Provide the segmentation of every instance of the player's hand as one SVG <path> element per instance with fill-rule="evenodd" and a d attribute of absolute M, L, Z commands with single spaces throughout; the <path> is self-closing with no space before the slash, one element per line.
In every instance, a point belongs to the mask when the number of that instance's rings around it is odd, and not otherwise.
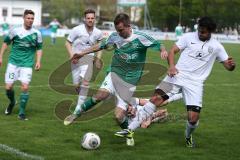
<path fill-rule="evenodd" d="M 163 58 L 163 60 L 167 59 L 168 55 L 168 53 L 165 49 L 163 50 L 162 50 L 160 54 L 162 60 Z"/>
<path fill-rule="evenodd" d="M 103 65 L 102 61 L 100 60 L 102 59 L 96 58 L 94 59 L 94 63 L 97 69 L 101 69 Z"/>
<path fill-rule="evenodd" d="M 136 112 L 138 110 L 134 107 L 130 105 L 129 104 L 127 111 L 128 116 L 132 118 L 134 118 L 136 116 Z"/>
<path fill-rule="evenodd" d="M 79 59 L 82 57 L 84 57 L 80 54 L 75 53 L 72 57 L 71 60 L 73 64 L 77 64 Z"/>
<path fill-rule="evenodd" d="M 228 59 L 223 62 L 224 67 L 229 71 L 233 71 L 234 70 L 236 65 L 232 57 L 229 57 Z"/>
<path fill-rule="evenodd" d="M 41 65 L 38 61 L 35 65 L 35 70 L 38 71 L 40 70 L 41 66 Z"/>
<path fill-rule="evenodd" d="M 236 65 L 232 57 L 229 57 L 227 61 L 228 65 L 233 66 L 235 66 Z"/>
<path fill-rule="evenodd" d="M 169 67 L 167 74 L 168 72 L 168 76 L 173 77 L 178 73 L 178 71 L 175 66 L 171 66 L 173 67 Z"/>

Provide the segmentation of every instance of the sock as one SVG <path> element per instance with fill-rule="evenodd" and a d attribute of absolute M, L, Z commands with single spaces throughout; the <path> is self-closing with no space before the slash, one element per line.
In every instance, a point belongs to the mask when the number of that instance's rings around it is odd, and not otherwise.
<path fill-rule="evenodd" d="M 148 116 L 152 116 L 152 115 L 155 111 L 156 110 L 156 106 L 152 103 L 149 100 L 143 107 L 140 111 L 139 109 L 136 115 L 133 119 L 131 123 L 129 124 L 128 129 L 133 130 L 133 131 L 137 129 L 139 126 L 140 128 L 141 123 L 148 118 L 150 117 Z"/>
<path fill-rule="evenodd" d="M 6 95 L 10 101 L 10 105 L 14 106 L 15 104 L 15 97 L 14 90 L 10 89 L 11 90 L 6 90 Z"/>
<path fill-rule="evenodd" d="M 27 102 L 29 98 L 29 96 L 28 92 L 22 92 L 20 95 L 20 105 L 19 116 L 21 114 L 25 114 L 25 110 Z"/>
<path fill-rule="evenodd" d="M 192 133 L 193 133 L 193 132 L 197 127 L 199 123 L 199 121 L 194 125 L 190 124 L 187 120 L 186 127 L 186 131 L 185 132 L 186 136 L 185 134 L 186 138 L 190 138 Z"/>
<path fill-rule="evenodd" d="M 168 102 L 168 103 L 178 100 L 182 98 L 182 93 L 178 93 L 180 94 L 175 94 L 169 97 Z"/>
<path fill-rule="evenodd" d="M 74 111 L 75 116 L 76 115 L 80 115 L 80 114 L 82 111 L 81 105 L 83 104 L 87 97 L 85 96 L 79 96 L 77 105 Z"/>
<path fill-rule="evenodd" d="M 90 109 L 94 106 L 100 102 L 101 101 L 97 101 L 92 97 L 88 99 L 81 105 L 82 110 L 85 111 L 89 110 Z"/>
<path fill-rule="evenodd" d="M 52 40 L 52 44 L 55 44 L 56 42 L 56 38 L 53 38 Z"/>
<path fill-rule="evenodd" d="M 128 127 L 128 118 L 125 116 L 123 119 L 122 124 L 121 122 L 120 126 L 122 129 L 127 129 Z"/>
<path fill-rule="evenodd" d="M 82 111 L 81 105 L 83 104 L 87 97 L 88 92 L 89 88 L 89 86 L 87 85 L 81 85 L 80 88 L 78 100 L 78 102 L 74 112 L 75 115 L 79 115 Z"/>

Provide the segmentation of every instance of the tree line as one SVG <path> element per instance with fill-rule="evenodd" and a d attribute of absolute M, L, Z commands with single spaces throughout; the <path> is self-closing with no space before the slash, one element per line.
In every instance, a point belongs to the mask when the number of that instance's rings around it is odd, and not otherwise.
<path fill-rule="evenodd" d="M 218 28 L 230 27 L 239 29 L 240 19 L 240 13 L 239 15 L 240 7 L 240 0 L 182 0 L 182 8 L 180 11 L 180 0 L 147 0 L 147 4 L 149 9 L 150 16 L 154 27 L 162 28 L 168 28 L 169 30 L 173 30 L 179 22 L 179 15 L 181 11 L 181 24 L 185 26 L 193 27 L 198 17 L 206 16 L 210 16 L 215 20 L 218 25 Z M 67 25 L 71 25 L 71 18 L 81 18 L 83 13 L 84 9 L 92 5 L 99 5 L 104 12 L 102 12 L 104 16 L 103 19 L 106 20 L 113 20 L 115 14 L 111 13 L 117 12 L 116 8 L 117 0 L 42 0 L 43 8 L 43 13 L 51 13 L 49 19 L 54 18 L 58 18 L 60 22 Z M 142 18 L 137 24 L 143 27 L 143 19 L 144 15 L 142 13 Z M 112 9 L 115 9 L 115 11 L 108 8 L 113 5 Z M 100 21 L 101 19 L 101 11 L 100 13 Z M 126 9 L 127 12 L 130 9 Z"/>

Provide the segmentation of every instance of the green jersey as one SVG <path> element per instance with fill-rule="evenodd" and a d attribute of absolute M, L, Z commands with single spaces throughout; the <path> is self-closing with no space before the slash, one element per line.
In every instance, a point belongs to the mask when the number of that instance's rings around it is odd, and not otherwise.
<path fill-rule="evenodd" d="M 53 21 L 49 24 L 51 28 L 51 32 L 56 33 L 57 33 L 57 29 L 58 29 L 60 25 L 58 21 Z"/>
<path fill-rule="evenodd" d="M 178 25 L 175 29 L 176 36 L 182 36 L 183 32 L 183 30 L 182 26 L 180 26 Z"/>
<path fill-rule="evenodd" d="M 106 48 L 110 46 L 114 46 L 115 48 L 114 54 L 112 58 L 111 69 L 110 67 L 111 72 L 114 72 L 126 82 L 131 84 L 136 85 L 137 83 L 140 79 L 143 71 L 146 58 L 147 47 L 148 48 L 150 47 L 157 50 L 158 51 L 160 51 L 160 45 L 159 41 L 156 40 L 144 33 L 137 31 L 133 30 L 132 34 L 129 38 L 125 39 L 119 36 L 119 34 L 115 32 L 110 35 L 106 40 L 101 43 L 100 48 L 102 49 Z"/>
<path fill-rule="evenodd" d="M 2 26 L 2 30 L 5 31 L 9 30 L 9 25 L 6 23 L 4 23 L 0 26 Z"/>
<path fill-rule="evenodd" d="M 4 40 L 4 42 L 8 44 L 9 45 L 12 41 L 12 46 L 9 58 L 9 63 L 13 64 L 20 67 L 32 67 L 34 63 L 34 59 L 36 51 L 37 50 L 41 50 L 42 48 L 42 38 L 41 33 L 37 30 L 33 28 L 32 28 L 29 30 L 27 30 L 23 27 L 18 27 L 11 30 L 10 31 L 9 35 L 6 36 Z"/>

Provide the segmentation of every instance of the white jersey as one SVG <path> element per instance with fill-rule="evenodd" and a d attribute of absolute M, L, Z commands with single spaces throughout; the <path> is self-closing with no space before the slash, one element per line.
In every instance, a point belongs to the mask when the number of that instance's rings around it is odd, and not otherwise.
<path fill-rule="evenodd" d="M 193 33 L 188 33 L 181 37 L 178 42 L 176 42 L 177 47 L 181 50 L 181 54 L 176 66 L 179 72 L 176 76 L 176 78 L 184 79 L 193 82 L 203 83 L 206 80 L 210 73 L 214 64 L 215 60 L 222 62 L 228 59 L 228 56 L 224 48 L 216 39 L 212 38 L 209 40 L 204 42 L 199 40 L 198 36 L 198 32 L 191 32 Z M 167 79 L 172 79 L 168 77 L 167 77 Z"/>
<path fill-rule="evenodd" d="M 74 53 L 78 53 L 88 48 L 89 48 L 95 44 L 99 41 L 102 40 L 103 35 L 101 31 L 95 27 L 94 27 L 92 32 L 90 34 L 86 29 L 85 24 L 84 24 L 77 26 L 72 29 L 67 39 L 71 44 L 72 42 L 72 49 Z M 94 55 L 94 53 L 90 53 L 89 55 Z"/>

